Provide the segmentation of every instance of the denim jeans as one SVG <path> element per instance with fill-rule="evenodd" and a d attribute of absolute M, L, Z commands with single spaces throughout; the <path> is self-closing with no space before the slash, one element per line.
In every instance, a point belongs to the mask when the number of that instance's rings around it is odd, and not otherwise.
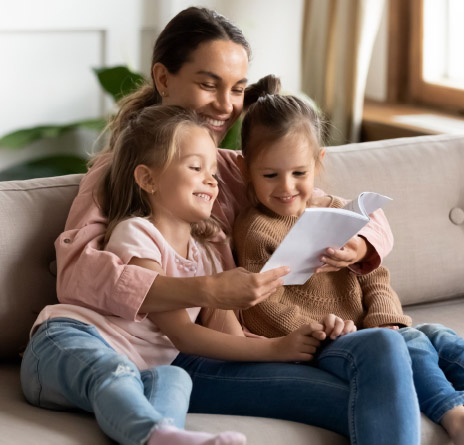
<path fill-rule="evenodd" d="M 408 347 L 412 362 L 414 381 L 419 400 L 421 410 L 434 422 L 439 423 L 446 412 L 454 407 L 464 404 L 464 339 L 458 336 L 454 331 L 439 324 L 422 324 L 414 328 L 403 328 L 398 330 L 405 340 Z"/>
<path fill-rule="evenodd" d="M 245 363 L 227 362 L 183 354 L 178 355 L 173 364 L 183 368 L 192 376 L 193 386 L 190 402 L 189 412 L 245 415 L 285 419 L 313 425 L 335 431 L 349 437 L 352 444 L 365 445 L 412 445 L 419 444 L 420 414 L 412 376 L 410 357 L 404 341 L 397 332 L 385 329 L 367 329 L 335 339 L 323 348 L 314 364 L 246 362 Z"/>
<path fill-rule="evenodd" d="M 164 422 L 183 427 L 188 406 L 191 389 L 191 379 L 184 370 L 173 366 L 163 366 L 140 372 L 133 363 L 110 347 L 99 334 L 95 327 L 68 318 L 57 318 L 43 322 L 33 336 L 25 352 L 21 367 L 21 385 L 26 398 L 32 404 L 44 408 L 60 410 L 78 408 L 95 414 L 98 424 L 105 433 L 119 443 L 131 445 L 145 443 L 153 429 Z"/>

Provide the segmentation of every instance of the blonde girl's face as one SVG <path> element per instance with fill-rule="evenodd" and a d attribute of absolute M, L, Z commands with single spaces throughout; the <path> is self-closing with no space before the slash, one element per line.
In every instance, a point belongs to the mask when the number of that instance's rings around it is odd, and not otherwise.
<path fill-rule="evenodd" d="M 316 163 L 314 158 L 312 145 L 306 136 L 296 133 L 287 135 L 263 147 L 249 166 L 249 178 L 252 183 L 258 201 L 272 211 L 282 216 L 300 216 L 309 203 L 314 187 Z"/>
<path fill-rule="evenodd" d="M 180 131 L 178 152 L 168 167 L 158 178 L 154 193 L 151 197 L 151 201 L 155 222 L 173 225 L 177 223 L 184 225 L 207 219 L 211 214 L 213 205 L 218 193 L 218 186 L 216 178 L 217 166 L 217 151 L 216 146 L 207 129 L 196 126 L 190 126 Z"/>
<path fill-rule="evenodd" d="M 217 145 L 222 141 L 231 126 L 241 114 L 243 107 L 244 92 L 247 82 L 248 56 L 244 48 L 240 45 L 228 40 L 216 40 L 203 43 L 191 54 L 189 59 L 176 74 L 171 74 L 160 64 L 153 66 L 154 77 L 164 105 L 179 105 L 196 111 L 204 121 Z"/>

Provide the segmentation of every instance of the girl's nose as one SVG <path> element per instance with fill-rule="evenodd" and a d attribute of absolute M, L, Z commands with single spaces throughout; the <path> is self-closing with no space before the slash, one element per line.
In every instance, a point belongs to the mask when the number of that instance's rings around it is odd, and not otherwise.
<path fill-rule="evenodd" d="M 281 181 L 280 183 L 280 187 L 282 190 L 283 191 L 288 192 L 286 191 L 291 191 L 293 188 L 293 181 L 291 177 L 284 176 Z"/>

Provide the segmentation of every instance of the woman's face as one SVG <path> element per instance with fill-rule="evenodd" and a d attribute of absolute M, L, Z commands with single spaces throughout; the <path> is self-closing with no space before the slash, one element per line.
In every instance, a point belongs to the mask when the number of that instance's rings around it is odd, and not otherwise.
<path fill-rule="evenodd" d="M 189 59 L 176 74 L 168 73 L 166 69 L 160 85 L 157 81 L 158 89 L 163 97 L 161 102 L 165 105 L 178 105 L 195 110 L 204 120 L 216 144 L 220 143 L 225 136 L 228 130 L 242 112 L 244 92 L 247 83 L 248 55 L 244 48 L 240 45 L 228 40 L 217 40 L 203 43 L 192 53 Z"/>

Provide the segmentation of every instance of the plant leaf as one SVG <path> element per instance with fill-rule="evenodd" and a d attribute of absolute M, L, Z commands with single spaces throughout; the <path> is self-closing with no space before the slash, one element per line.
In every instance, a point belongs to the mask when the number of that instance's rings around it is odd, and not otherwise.
<path fill-rule="evenodd" d="M 17 130 L 7 134 L 0 138 L 0 147 L 15 149 L 24 147 L 40 139 L 57 137 L 69 131 L 80 128 L 84 128 L 92 130 L 102 131 L 106 124 L 106 120 L 102 118 L 96 118 L 79 121 L 69 124 L 40 126 Z"/>
<path fill-rule="evenodd" d="M 234 150 L 241 150 L 241 124 L 242 120 L 240 117 L 232 126 L 228 131 L 226 135 L 220 145 L 219 147 Z"/>
<path fill-rule="evenodd" d="M 137 89 L 145 80 L 144 76 L 130 70 L 124 66 L 116 66 L 111 68 L 94 68 L 93 70 L 96 74 L 103 89 L 111 95 L 116 102 L 123 97 Z"/>
<path fill-rule="evenodd" d="M 87 159 L 74 155 L 52 155 L 15 165 L 0 172 L 0 181 L 19 180 L 35 178 L 56 176 L 79 173 L 85 173 L 87 170 Z"/>

